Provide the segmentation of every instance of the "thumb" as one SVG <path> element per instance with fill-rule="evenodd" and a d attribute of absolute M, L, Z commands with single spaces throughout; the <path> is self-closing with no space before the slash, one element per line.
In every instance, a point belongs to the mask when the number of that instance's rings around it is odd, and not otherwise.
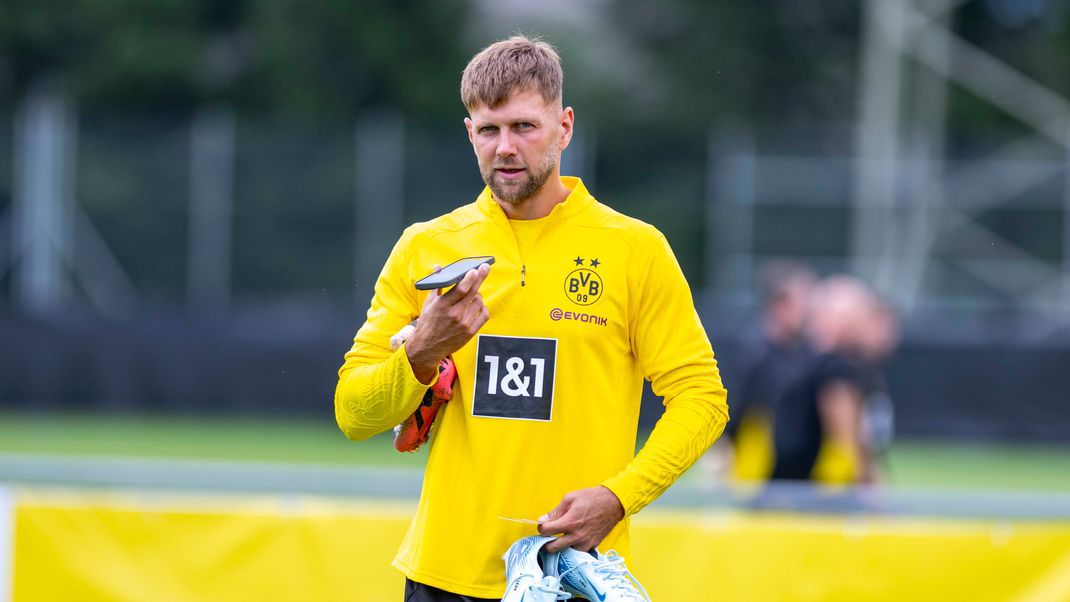
<path fill-rule="evenodd" d="M 441 266 L 437 263 L 433 265 L 432 273 L 437 273 L 441 270 Z M 430 295 L 429 298 L 440 296 L 444 293 L 443 289 L 437 289 L 434 295 Z"/>
<path fill-rule="evenodd" d="M 537 522 L 541 532 L 544 523 L 550 523 L 563 516 L 569 509 L 572 503 L 568 500 L 564 500 L 548 513 L 541 516 L 537 519 Z"/>
<path fill-rule="evenodd" d="M 425 299 L 423 305 L 423 309 L 421 313 L 425 313 L 436 297 L 440 296 L 442 293 L 441 288 L 428 295 Z M 440 271 L 441 267 L 437 264 L 434 264 L 433 268 L 432 273 L 436 273 Z"/>

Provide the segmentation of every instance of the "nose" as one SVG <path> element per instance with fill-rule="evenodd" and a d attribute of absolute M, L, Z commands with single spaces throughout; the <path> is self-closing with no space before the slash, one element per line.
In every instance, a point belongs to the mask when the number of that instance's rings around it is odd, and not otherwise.
<path fill-rule="evenodd" d="M 517 155 L 516 148 L 511 138 L 511 135 L 507 128 L 503 128 L 499 135 L 496 153 L 499 157 L 509 157 Z"/>

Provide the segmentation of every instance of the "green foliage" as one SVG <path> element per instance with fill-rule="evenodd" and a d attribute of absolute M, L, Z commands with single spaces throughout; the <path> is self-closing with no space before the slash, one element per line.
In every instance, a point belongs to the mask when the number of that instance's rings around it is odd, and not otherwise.
<path fill-rule="evenodd" d="M 457 37 L 468 7 L 458 0 L 448 0 L 432 3 L 374 1 L 356 2 L 340 0 L 312 3 L 295 0 L 273 0 L 259 4 L 251 18 L 251 29 L 255 32 L 257 52 L 253 60 L 255 98 L 270 100 L 274 106 L 303 111 L 351 114 L 361 107 L 376 104 L 391 104 L 416 113 L 441 113 L 454 110 L 458 102 L 454 96 L 443 95 L 443 91 L 457 89 L 458 74 L 467 58 L 461 48 Z"/>
<path fill-rule="evenodd" d="M 307 115 L 350 116 L 369 104 L 387 103 L 415 112 L 440 112 L 456 108 L 457 100 L 441 93 L 456 88 L 456 76 L 465 60 L 456 35 L 468 12 L 464 0 L 443 0 L 430 4 L 411 2 L 266 0 L 260 3 L 237 0 L 15 0 L 16 6 L 0 20 L 0 96 L 14 101 L 38 81 L 56 81 L 70 91 L 82 107 L 91 109 L 186 112 L 204 101 L 225 101 L 243 109 Z"/>
<path fill-rule="evenodd" d="M 637 52 L 650 62 L 643 85 L 653 87 L 657 98 L 644 114 L 669 124 L 707 125 L 726 115 L 741 116 L 756 124 L 777 123 L 795 117 L 820 120 L 842 116 L 844 101 L 852 97 L 859 20 L 858 3 L 843 0 L 746 2 L 721 2 L 616 0 L 609 14 L 637 45 Z"/>

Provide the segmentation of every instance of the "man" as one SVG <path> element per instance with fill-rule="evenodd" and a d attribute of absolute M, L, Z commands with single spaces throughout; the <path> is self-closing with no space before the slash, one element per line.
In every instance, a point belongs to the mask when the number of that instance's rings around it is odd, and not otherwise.
<path fill-rule="evenodd" d="M 574 111 L 562 105 L 562 73 L 557 53 L 543 42 L 517 36 L 491 45 L 471 59 L 462 76 L 461 95 L 470 116 L 464 120 L 486 187 L 475 202 L 436 219 L 406 228 L 380 275 L 372 304 L 340 371 L 334 406 L 339 426 L 351 439 L 362 439 L 397 425 L 418 406 L 442 359 L 451 356 L 459 375 L 453 398 L 438 414 L 417 512 L 393 564 L 407 575 L 406 600 L 500 599 L 506 586 L 501 556 L 515 539 L 532 534 L 532 526 L 500 518 L 537 519 L 542 534 L 561 534 L 546 550 L 613 548 L 627 555 L 628 518 L 662 493 L 719 436 L 727 420 L 727 407 L 712 350 L 693 306 L 689 288 L 664 237 L 652 227 L 619 214 L 596 201 L 577 178 L 560 177 L 560 155 L 573 135 Z M 496 264 L 473 270 L 449 291 L 416 291 L 413 283 L 436 267 L 466 256 L 495 255 Z M 633 458 L 643 378 L 665 399 L 666 411 L 640 453 Z M 396 352 L 390 352 L 389 337 L 417 317 L 416 329 Z"/>
<path fill-rule="evenodd" d="M 873 472 L 865 445 L 862 426 L 865 388 L 859 360 L 866 351 L 877 299 L 863 283 L 852 277 L 838 275 L 826 278 L 814 288 L 807 325 L 808 335 L 815 354 L 803 374 L 787 389 L 775 408 L 775 462 L 772 479 L 813 480 L 830 484 L 846 484 L 859 482 Z"/>
<path fill-rule="evenodd" d="M 861 334 L 858 355 L 865 397 L 863 404 L 862 435 L 866 454 L 870 461 L 866 464 L 867 471 L 861 477 L 862 482 L 871 484 L 881 481 L 881 461 L 887 461 L 886 456 L 894 436 L 894 407 L 883 367 L 899 345 L 900 327 L 895 310 L 888 302 L 878 299 L 870 309 Z"/>
<path fill-rule="evenodd" d="M 733 398 L 733 420 L 726 428 L 725 435 L 733 447 L 732 474 L 736 479 L 751 481 L 767 479 L 772 469 L 773 460 L 772 417 L 776 403 L 790 384 L 797 380 L 810 360 L 810 349 L 805 340 L 805 322 L 811 291 L 816 280 L 813 270 L 803 264 L 787 260 L 774 260 L 763 265 L 759 272 L 761 314 L 757 326 L 747 334 L 738 353 L 738 368 L 732 372 L 738 387 Z"/>

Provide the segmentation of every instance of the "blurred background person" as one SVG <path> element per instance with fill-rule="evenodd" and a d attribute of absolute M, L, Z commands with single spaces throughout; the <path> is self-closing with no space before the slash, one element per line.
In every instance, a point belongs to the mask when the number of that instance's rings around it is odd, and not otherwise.
<path fill-rule="evenodd" d="M 864 394 L 862 417 L 862 438 L 863 450 L 869 460 L 865 465 L 867 472 L 862 475 L 863 482 L 872 483 L 881 481 L 895 432 L 894 406 L 885 372 L 885 364 L 899 345 L 900 329 L 898 316 L 890 303 L 882 299 L 875 299 L 868 309 L 859 329 L 858 357 Z"/>
<path fill-rule="evenodd" d="M 867 388 L 862 367 L 869 357 L 883 357 L 890 344 L 884 323 L 875 328 L 878 302 L 873 292 L 857 278 L 834 274 L 815 285 L 810 301 L 805 330 L 813 353 L 803 371 L 786 389 L 774 408 L 774 439 L 775 455 L 772 479 L 813 480 L 833 484 L 845 484 L 859 482 L 874 475 L 863 434 L 863 410 Z"/>
<path fill-rule="evenodd" d="M 730 404 L 731 419 L 726 430 L 726 440 L 715 447 L 713 460 L 728 469 L 734 481 L 755 481 L 768 479 L 773 465 L 772 406 L 783 394 L 786 388 L 800 376 L 807 364 L 811 353 L 803 335 L 808 302 L 817 275 L 810 267 L 798 261 L 778 259 L 764 263 L 759 273 L 760 315 L 742 339 L 737 356 L 737 368 L 732 375 Z"/>

